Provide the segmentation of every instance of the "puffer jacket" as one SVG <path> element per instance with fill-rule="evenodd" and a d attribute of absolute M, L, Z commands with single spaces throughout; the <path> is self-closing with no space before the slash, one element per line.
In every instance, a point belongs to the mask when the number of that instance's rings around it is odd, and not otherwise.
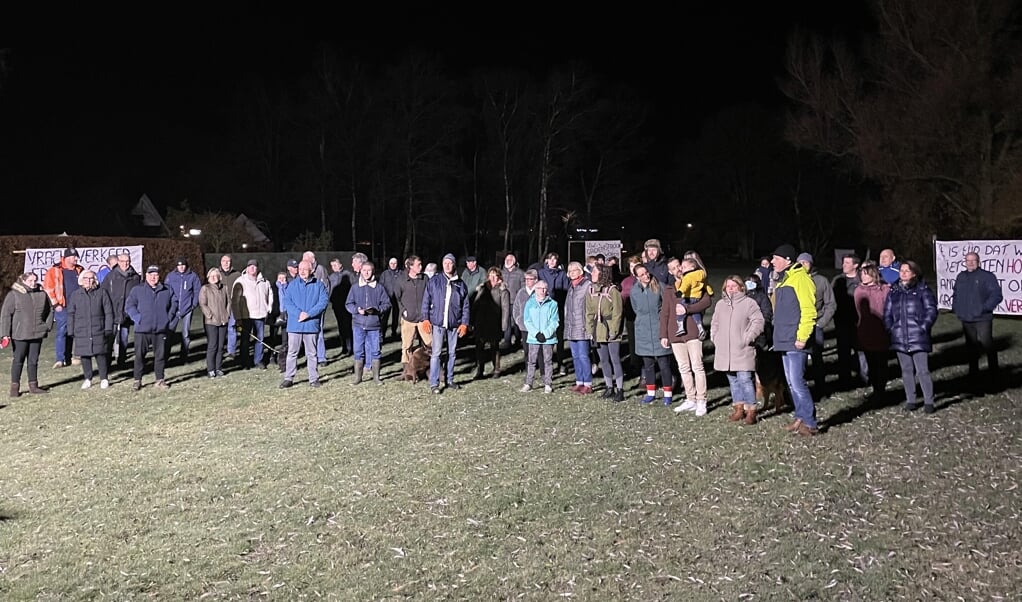
<path fill-rule="evenodd" d="M 992 321 L 994 311 L 1003 300 L 1002 288 L 994 274 L 979 267 L 971 273 L 967 271 L 959 273 L 955 280 L 952 307 L 953 313 L 963 322 L 969 322 Z"/>
<path fill-rule="evenodd" d="M 177 298 L 178 302 L 178 312 L 180 318 L 185 314 L 194 310 L 198 303 L 199 290 L 202 285 L 196 273 L 191 270 L 187 270 L 183 273 L 175 270 L 167 274 L 165 280 L 165 284 L 173 291 Z"/>
<path fill-rule="evenodd" d="M 636 314 L 635 323 L 635 331 L 634 351 L 637 355 L 654 357 L 672 354 L 671 348 L 665 348 L 660 344 L 661 336 L 661 308 L 664 304 L 664 296 L 665 290 L 673 298 L 673 289 L 661 284 L 655 290 L 652 286 L 646 287 L 637 281 L 630 291 L 630 303 Z"/>
<path fill-rule="evenodd" d="M 25 341 L 41 339 L 46 336 L 53 324 L 53 315 L 52 306 L 48 296 L 38 284 L 32 289 L 28 289 L 22 282 L 16 282 L 4 299 L 0 316 L 0 337 L 9 337 L 15 340 Z"/>
<path fill-rule="evenodd" d="M 806 344 L 801 351 L 809 353 L 812 339 L 811 335 L 817 319 L 815 283 L 801 264 L 795 263 L 779 274 L 780 278 L 774 290 L 774 331 L 773 342 L 774 350 L 783 352 L 800 351 L 794 346 L 798 340 Z"/>
<path fill-rule="evenodd" d="M 905 286 L 900 280 L 892 286 L 884 305 L 884 325 L 891 336 L 891 350 L 907 353 L 924 352 L 932 352 L 931 330 L 936 320 L 938 312 L 935 294 L 925 283 L 918 281 Z"/>
<path fill-rule="evenodd" d="M 215 284 L 209 282 L 201 287 L 199 293 L 199 307 L 203 314 L 205 324 L 216 326 L 223 326 L 229 324 L 230 312 L 230 300 L 227 289 L 221 281 Z"/>
<path fill-rule="evenodd" d="M 231 299 L 232 312 L 236 320 L 247 319 L 265 319 L 269 314 L 273 305 L 273 286 L 259 272 L 254 279 L 245 273 L 236 280 L 232 290 Z"/>
<path fill-rule="evenodd" d="M 590 338 L 586 331 L 585 318 L 586 299 L 590 286 L 590 282 L 584 278 L 576 284 L 569 283 L 564 310 L 564 325 L 563 336 L 566 341 L 579 340 L 586 340 Z"/>
<path fill-rule="evenodd" d="M 598 289 L 594 286 L 590 286 L 586 297 L 585 316 L 585 324 L 587 335 L 597 343 L 619 342 L 622 338 L 623 304 L 621 295 L 617 288 L 613 285 Z"/>
<path fill-rule="evenodd" d="M 345 308 L 353 316 L 352 321 L 353 327 L 365 330 L 380 330 L 381 324 L 381 316 L 390 310 L 390 295 L 384 286 L 375 280 L 367 282 L 359 277 L 358 285 L 352 287 L 347 296 L 345 303 Z M 376 308 L 376 312 L 372 314 L 361 314 L 357 311 L 361 309 Z"/>
<path fill-rule="evenodd" d="M 298 334 L 318 333 L 323 313 L 327 308 L 329 301 L 329 296 L 325 287 L 314 277 L 310 277 L 307 281 L 300 278 L 293 279 L 284 289 L 284 296 L 282 308 L 287 314 L 287 332 Z M 309 317 L 303 321 L 299 320 L 301 312 L 307 313 Z"/>
<path fill-rule="evenodd" d="M 526 343 L 531 344 L 552 345 L 557 342 L 556 334 L 559 327 L 559 314 L 557 302 L 547 295 L 543 302 L 539 302 L 534 294 L 528 298 L 523 309 L 523 320 L 527 333 Z M 544 333 L 545 341 L 541 343 L 536 339 L 536 334 L 540 332 Z"/>
<path fill-rule="evenodd" d="M 886 282 L 881 281 L 879 284 L 867 285 L 860 284 L 854 289 L 853 296 L 858 319 L 856 330 L 856 336 L 860 350 L 873 352 L 890 350 L 891 346 L 890 338 L 884 324 L 883 318 L 885 303 L 891 288 Z"/>
<path fill-rule="evenodd" d="M 492 287 L 487 280 L 476 288 L 472 305 L 472 323 L 475 335 L 479 339 L 485 341 L 493 341 L 501 338 L 510 323 L 511 315 L 511 300 L 509 292 L 502 282 L 498 287 Z"/>
<path fill-rule="evenodd" d="M 63 307 L 67 305 L 67 300 L 64 295 L 63 273 L 64 269 L 72 269 L 76 274 L 80 274 L 85 269 L 80 265 L 75 265 L 73 268 L 68 265 L 67 258 L 63 258 L 60 263 L 56 264 L 47 270 L 43 279 L 42 287 L 50 299 L 51 305 Z"/>
<path fill-rule="evenodd" d="M 741 291 L 730 297 L 726 293 L 717 303 L 712 314 L 710 336 L 715 347 L 714 358 L 714 369 L 723 372 L 754 371 L 756 362 L 756 349 L 754 345 L 756 339 L 761 333 L 764 327 L 764 318 L 757 302 Z"/>
<path fill-rule="evenodd" d="M 450 279 L 442 272 L 436 274 L 428 280 L 421 304 L 421 315 L 423 319 L 431 321 L 431 325 L 453 329 L 461 325 L 469 326 L 470 322 L 470 311 L 469 306 L 470 294 L 465 284 L 457 275 Z"/>
<path fill-rule="evenodd" d="M 131 318 L 135 325 L 135 332 L 149 334 L 165 333 L 173 331 L 178 322 L 177 315 L 177 301 L 172 291 L 164 284 L 158 282 L 154 288 L 147 283 L 133 288 L 129 294 L 125 306 L 125 313 Z"/>
<path fill-rule="evenodd" d="M 82 287 L 71 293 L 66 311 L 68 333 L 73 336 L 73 351 L 77 356 L 90 357 L 107 353 L 106 337 L 112 335 L 114 322 L 112 304 L 108 292 L 99 287 L 88 289 Z"/>
<path fill-rule="evenodd" d="M 126 271 L 122 271 L 119 267 L 112 270 L 104 280 L 101 287 L 107 291 L 110 297 L 114 313 L 114 320 L 116 324 L 126 324 L 131 322 L 124 312 L 125 303 L 131 290 L 143 282 L 141 277 L 130 264 Z"/>

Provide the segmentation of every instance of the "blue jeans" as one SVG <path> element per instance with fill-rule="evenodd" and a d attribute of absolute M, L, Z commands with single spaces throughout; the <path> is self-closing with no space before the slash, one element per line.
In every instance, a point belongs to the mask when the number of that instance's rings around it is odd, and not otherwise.
<path fill-rule="evenodd" d="M 576 384 L 592 385 L 592 376 L 590 354 L 590 340 L 569 340 L 569 345 L 572 357 Z"/>
<path fill-rule="evenodd" d="M 457 328 L 450 329 L 434 325 L 432 331 L 432 342 L 429 379 L 431 388 L 439 386 L 441 352 L 445 341 L 448 349 L 447 371 L 447 378 L 446 382 L 448 386 L 454 383 L 454 370 L 458 337 Z"/>
<path fill-rule="evenodd" d="M 56 332 L 55 333 L 55 361 L 64 363 L 66 365 L 70 363 L 70 351 L 71 347 L 68 343 L 69 338 L 67 328 L 67 320 L 66 307 L 60 311 L 55 313 Z"/>
<path fill-rule="evenodd" d="M 229 318 L 228 324 L 227 341 L 227 353 L 232 356 L 236 354 L 238 346 L 237 345 L 237 340 L 238 336 L 236 328 L 236 321 L 233 312 Z"/>
<path fill-rule="evenodd" d="M 262 319 L 243 319 L 240 346 L 240 352 L 241 364 L 246 367 L 251 366 L 248 362 L 248 352 L 249 344 L 253 342 L 251 334 L 254 332 L 255 337 L 254 346 L 254 361 L 252 365 L 258 365 L 262 363 L 263 357 L 263 349 L 264 329 L 265 321 Z"/>
<path fill-rule="evenodd" d="M 193 310 L 181 315 L 180 320 L 180 326 L 182 341 L 181 354 L 183 356 L 187 355 L 190 345 L 190 328 Z"/>
<path fill-rule="evenodd" d="M 756 401 L 754 382 L 754 371 L 737 371 L 726 373 L 729 383 L 732 400 L 732 404 L 742 403 L 748 405 L 755 405 Z"/>
<path fill-rule="evenodd" d="M 815 416 L 815 406 L 804 376 L 808 354 L 802 351 L 787 351 L 782 354 L 782 361 L 786 380 L 792 396 L 795 408 L 794 417 L 802 421 L 808 428 L 818 428 Z"/>
<path fill-rule="evenodd" d="M 367 358 L 371 361 L 381 360 L 381 330 L 367 330 L 356 326 L 353 328 L 354 352 L 354 357 L 355 361 L 365 362 Z"/>

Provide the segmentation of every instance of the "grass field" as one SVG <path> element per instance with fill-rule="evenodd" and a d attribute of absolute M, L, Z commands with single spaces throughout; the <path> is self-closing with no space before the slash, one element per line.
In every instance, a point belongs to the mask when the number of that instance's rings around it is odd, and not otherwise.
<path fill-rule="evenodd" d="M 839 393 L 818 406 L 827 431 L 814 439 L 793 438 L 779 429 L 788 417 L 769 416 L 754 427 L 727 423 L 728 395 L 721 376 L 712 375 L 711 412 L 702 419 L 636 403 L 634 378 L 629 403 L 617 404 L 564 391 L 574 382 L 558 378 L 555 394 L 521 394 L 521 354 L 515 354 L 502 379 L 467 383 L 473 369 L 467 361 L 458 366 L 464 389 L 431 396 L 426 385 L 398 381 L 397 344 L 386 345 L 385 385 L 349 386 L 352 361 L 338 359 L 325 368 L 323 388 L 308 388 L 301 368 L 295 388 L 279 391 L 277 371 L 239 371 L 214 381 L 202 377 L 203 362 L 169 368 L 171 390 L 130 392 L 131 373 L 116 373 L 111 389 L 80 391 L 77 368 L 51 370 L 52 350 L 45 347 L 40 380 L 55 387 L 49 395 L 6 400 L 0 415 L 0 599 L 154 599 L 392 600 L 396 599 L 867 600 L 1022 600 L 1022 439 L 1019 424 L 1020 323 L 999 319 L 995 326 L 1011 388 L 988 396 L 963 396 L 957 321 L 943 315 L 937 326 L 938 351 L 933 356 L 939 412 L 907 414 L 895 405 L 866 411 L 861 390 Z M 7 371 L 12 354 L 6 350 L 0 368 Z"/>

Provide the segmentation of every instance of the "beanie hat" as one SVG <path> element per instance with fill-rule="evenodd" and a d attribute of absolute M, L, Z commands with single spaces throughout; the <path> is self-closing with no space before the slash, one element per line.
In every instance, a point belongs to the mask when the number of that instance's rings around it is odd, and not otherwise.
<path fill-rule="evenodd" d="M 447 254 L 443 256 L 443 261 L 445 261 L 449 260 L 455 263 L 456 263 L 456 257 L 451 253 L 447 253 Z"/>
<path fill-rule="evenodd" d="M 797 258 L 797 262 L 801 263 L 803 261 L 813 264 L 814 263 L 812 255 L 808 253 L 804 252 L 799 254 Z"/>
<path fill-rule="evenodd" d="M 783 244 L 777 247 L 773 253 L 774 256 L 778 256 L 784 258 L 789 261 L 793 261 L 796 256 L 796 251 L 792 244 Z"/>

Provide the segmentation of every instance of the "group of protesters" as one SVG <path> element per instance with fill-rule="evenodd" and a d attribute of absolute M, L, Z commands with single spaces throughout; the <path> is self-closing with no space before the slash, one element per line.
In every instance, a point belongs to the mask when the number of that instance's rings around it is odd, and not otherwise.
<path fill-rule="evenodd" d="M 207 342 L 205 371 L 210 379 L 224 376 L 224 360 L 233 358 L 240 368 L 265 369 L 275 354 L 283 374 L 280 388 L 294 386 L 300 350 L 304 347 L 310 387 L 320 386 L 318 368 L 327 363 L 323 316 L 331 304 L 337 320 L 340 352 L 354 356 L 353 385 L 368 379 L 381 384 L 382 343 L 387 333 L 401 340 L 401 364 L 408 365 L 417 346 L 428 350 L 428 385 L 433 394 L 462 387 L 455 379 L 457 348 L 469 336 L 475 345 L 475 380 L 485 378 L 485 366 L 492 363 L 491 377 L 501 377 L 501 356 L 522 347 L 526 367 L 521 392 L 533 391 L 539 378 L 546 393 L 553 392 L 555 371 L 565 377 L 568 357 L 574 372 L 574 394 L 594 394 L 593 375 L 603 373 L 602 398 L 624 402 L 626 370 L 639 377 L 643 403 L 661 403 L 702 417 L 708 411 L 703 345 L 708 338 L 714 347 L 713 369 L 728 377 L 732 402 L 731 420 L 755 424 L 757 400 L 763 398 L 761 367 L 771 360 L 779 363 L 796 411 L 786 430 L 808 437 L 818 433 L 814 401 L 827 395 L 823 357 L 824 327 L 835 326 L 840 384 L 871 385 L 870 400 L 878 401 L 887 393 L 889 351 L 895 351 L 905 385 L 905 409 L 917 409 L 916 384 L 922 391 L 922 408 L 932 413 L 935 402 L 927 358 L 932 348 L 930 332 L 937 317 L 936 298 L 915 261 L 897 261 L 892 249 L 882 250 L 877 263 L 846 254 L 839 274 L 829 281 L 815 270 L 812 256 L 782 244 L 748 276 L 728 275 L 716 293 L 701 257 L 695 250 L 667 259 L 657 239 L 648 239 L 640 254 L 625 258 L 623 269 L 599 255 L 563 264 L 555 251 L 524 270 L 513 253 L 505 255 L 501 265 L 485 269 L 470 255 L 460 274 L 454 254 L 443 255 L 435 274 L 427 278 L 421 257 L 391 258 L 382 272 L 362 252 L 352 255 L 350 270 L 334 258 L 328 272 L 311 251 L 291 260 L 272 282 L 264 277 L 256 260 L 249 260 L 243 272 L 234 270 L 231 255 L 224 255 L 202 283 L 183 257 L 161 281 L 161 267 L 152 264 L 139 276 L 126 254 L 111 256 L 108 266 L 97 273 L 80 268 L 76 249 L 68 247 L 39 283 L 35 273 L 23 274 L 5 297 L 0 322 L 0 346 L 14 345 L 10 397 L 21 395 L 21 374 L 27 364 L 29 393 L 47 393 L 37 377 L 41 341 L 55 328 L 55 368 L 81 363 L 84 389 L 91 387 L 96 368 L 102 389 L 110 386 L 111 359 L 120 368 L 126 366 L 129 331 L 134 331 L 133 390 L 141 389 L 147 354 L 152 351 L 156 389 L 168 388 L 164 373 L 172 342 L 180 339 L 180 360 L 189 361 L 191 314 L 201 310 Z M 955 284 L 953 311 L 961 319 L 970 355 L 970 378 L 978 379 L 978 357 L 984 352 L 994 376 L 998 367 L 992 336 L 992 313 L 1001 301 L 1000 285 L 971 252 Z M 684 399 L 675 405 L 675 373 L 680 376 Z M 702 319 L 719 291 L 709 328 Z"/>

